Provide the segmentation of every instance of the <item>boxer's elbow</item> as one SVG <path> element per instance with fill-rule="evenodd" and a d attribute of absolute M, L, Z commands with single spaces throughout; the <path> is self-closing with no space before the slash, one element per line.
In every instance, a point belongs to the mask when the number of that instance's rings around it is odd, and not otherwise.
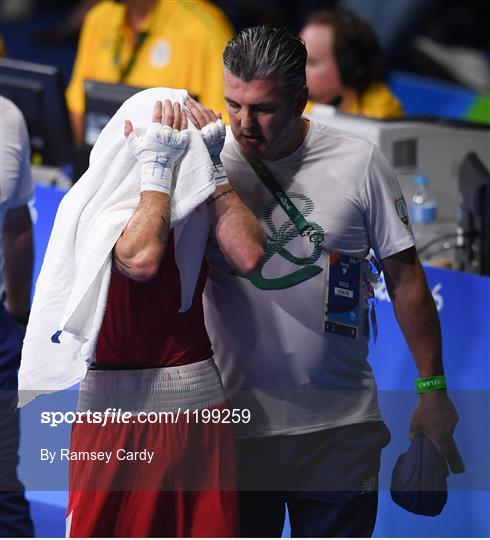
<path fill-rule="evenodd" d="M 264 250 L 262 246 L 257 244 L 246 251 L 240 261 L 238 270 L 245 275 L 248 275 L 254 272 L 260 265 L 263 259 L 264 255 Z"/>
<path fill-rule="evenodd" d="M 234 250 L 229 250 L 228 252 L 224 252 L 225 257 L 231 266 L 232 266 L 239 272 L 244 275 L 250 275 L 259 267 L 262 262 L 264 255 L 264 248 L 258 243 L 251 243 L 246 249 Z"/>
<path fill-rule="evenodd" d="M 126 253 L 122 250 L 116 247 L 114 256 L 113 267 L 121 274 L 137 282 L 148 282 L 156 276 L 159 270 L 160 258 L 150 250 L 146 250 L 132 254 Z"/>

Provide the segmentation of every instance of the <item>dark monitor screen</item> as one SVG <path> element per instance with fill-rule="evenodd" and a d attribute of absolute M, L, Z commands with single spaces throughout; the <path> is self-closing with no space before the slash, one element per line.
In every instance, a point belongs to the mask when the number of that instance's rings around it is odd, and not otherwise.
<path fill-rule="evenodd" d="M 459 190 L 460 196 L 459 219 L 459 245 L 460 249 L 459 262 L 460 269 L 485 275 L 490 275 L 490 172 L 475 153 L 471 152 L 463 159 L 459 172 Z"/>
<path fill-rule="evenodd" d="M 22 112 L 26 121 L 29 134 L 33 160 L 45 164 L 59 166 L 71 161 L 71 155 L 73 147 L 73 140 L 64 93 L 64 87 L 61 73 L 57 67 L 9 59 L 0 58 L 0 94 L 14 102 Z"/>
<path fill-rule="evenodd" d="M 90 147 L 94 145 L 97 138 L 101 131 L 123 103 L 130 97 L 136 93 L 141 91 L 143 88 L 120 84 L 113 84 L 90 80 L 86 80 L 84 84 L 85 94 L 84 142 L 84 144 Z"/>

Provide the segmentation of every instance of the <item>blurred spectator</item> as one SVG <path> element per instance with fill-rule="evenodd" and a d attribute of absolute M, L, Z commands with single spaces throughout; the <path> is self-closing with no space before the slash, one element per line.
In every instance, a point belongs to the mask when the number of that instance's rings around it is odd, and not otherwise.
<path fill-rule="evenodd" d="M 165 86 L 186 89 L 206 106 L 226 114 L 223 96 L 223 71 L 221 55 L 226 44 L 233 34 L 232 26 L 221 10 L 206 0 L 194 0 L 190 2 L 176 2 L 169 0 L 128 0 L 122 3 L 104 0 L 88 12 L 83 24 L 72 78 L 67 91 L 68 106 L 72 115 L 73 126 L 76 140 L 81 142 L 83 131 L 84 97 L 83 82 L 88 79 L 145 87 L 154 86 Z"/>
<path fill-rule="evenodd" d="M 26 125 L 19 109 L 10 101 L 0 96 L 0 323 L 0 537 L 32 537 L 34 533 L 27 500 L 24 495 L 23 487 L 17 476 L 19 437 L 19 416 L 15 408 L 17 401 L 17 371 L 19 367 L 22 342 L 29 311 L 33 262 L 32 224 L 27 204 L 34 196 L 30 168 L 30 151 Z"/>
<path fill-rule="evenodd" d="M 5 46 L 2 36 L 0 34 L 0 57 L 2 57 L 7 56 L 7 52 Z"/>
<path fill-rule="evenodd" d="M 373 30 L 366 22 L 347 10 L 321 10 L 313 13 L 308 19 L 301 33 L 308 52 L 306 74 L 310 97 L 314 102 L 336 105 L 341 111 L 378 118 L 394 118 L 403 116 L 403 111 L 399 102 L 391 93 L 388 88 L 382 81 L 382 55 L 379 43 Z"/>

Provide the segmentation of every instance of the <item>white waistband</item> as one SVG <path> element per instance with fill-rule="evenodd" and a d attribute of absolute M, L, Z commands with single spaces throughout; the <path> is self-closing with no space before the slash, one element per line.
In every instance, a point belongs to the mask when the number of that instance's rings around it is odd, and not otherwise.
<path fill-rule="evenodd" d="M 136 369 L 126 370 L 90 370 L 81 384 L 77 410 L 81 412 L 94 411 L 104 411 L 110 408 L 114 408 L 132 412 L 173 411 L 180 409 L 196 409 L 210 407 L 224 402 L 226 397 L 219 373 L 213 359 L 211 358 L 203 361 L 187 365 L 162 368 Z"/>

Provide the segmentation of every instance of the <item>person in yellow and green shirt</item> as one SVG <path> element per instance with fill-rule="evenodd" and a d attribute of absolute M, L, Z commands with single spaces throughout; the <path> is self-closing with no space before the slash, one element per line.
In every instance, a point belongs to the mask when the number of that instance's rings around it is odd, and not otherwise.
<path fill-rule="evenodd" d="M 76 141 L 81 142 L 83 131 L 84 97 L 84 80 L 88 79 L 143 87 L 162 86 L 186 89 L 202 103 L 208 107 L 223 113 L 226 122 L 226 114 L 223 96 L 223 80 L 222 51 L 234 32 L 230 22 L 219 8 L 206 0 L 127 0 L 123 2 L 103 0 L 88 12 L 83 23 L 72 78 L 67 90 L 67 99 Z"/>
<path fill-rule="evenodd" d="M 300 34 L 306 46 L 308 55 L 306 73 L 310 99 L 306 112 L 312 111 L 313 103 L 334 104 L 339 111 L 382 119 L 397 118 L 405 115 L 400 103 L 383 82 L 381 73 L 382 57 L 381 48 L 374 32 L 367 22 L 345 9 L 316 11 L 311 15 Z"/>

